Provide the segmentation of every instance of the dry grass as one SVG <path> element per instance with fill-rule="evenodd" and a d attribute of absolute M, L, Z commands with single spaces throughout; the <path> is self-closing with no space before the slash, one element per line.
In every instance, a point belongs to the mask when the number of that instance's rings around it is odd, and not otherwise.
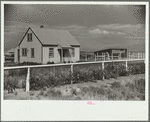
<path fill-rule="evenodd" d="M 53 87 L 55 88 L 44 89 L 40 91 L 34 91 L 26 92 L 22 90 L 23 91 L 17 91 L 16 90 L 17 94 L 11 93 L 12 94 L 8 94 L 7 91 L 4 95 L 4 99 L 8 99 L 27 100 L 115 100 L 119 101 L 124 100 L 145 100 L 145 89 L 140 88 L 140 89 L 137 88 L 134 83 L 135 80 L 144 79 L 145 76 L 143 75 L 132 75 L 134 76 L 122 77 L 121 77 L 116 80 L 117 79 L 112 79 L 101 81 L 97 81 L 96 83 L 92 82 L 77 84 L 68 84 L 68 85 Z"/>

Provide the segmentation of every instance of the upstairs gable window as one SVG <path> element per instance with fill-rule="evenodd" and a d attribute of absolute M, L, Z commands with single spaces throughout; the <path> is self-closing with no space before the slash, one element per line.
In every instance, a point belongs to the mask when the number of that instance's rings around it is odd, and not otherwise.
<path fill-rule="evenodd" d="M 30 41 L 28 42 L 32 41 L 32 33 L 28 33 L 27 36 L 27 41 Z"/>

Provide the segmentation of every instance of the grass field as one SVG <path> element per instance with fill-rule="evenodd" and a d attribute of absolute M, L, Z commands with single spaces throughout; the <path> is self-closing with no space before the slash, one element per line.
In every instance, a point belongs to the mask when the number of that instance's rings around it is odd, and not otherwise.
<path fill-rule="evenodd" d="M 105 79 L 104 81 L 100 80 L 96 80 L 95 82 L 88 82 L 75 84 L 59 85 L 55 87 L 51 88 L 44 88 L 43 90 L 39 90 L 33 91 L 33 90 L 29 92 L 25 92 L 24 89 L 15 89 L 17 90 L 13 93 L 8 93 L 5 89 L 4 92 L 4 100 L 107 100 L 114 100 L 118 101 L 125 100 L 134 100 L 136 101 L 145 100 L 145 85 L 141 88 L 137 88 L 135 82 L 135 81 L 140 80 L 143 82 L 145 82 L 145 76 L 144 74 L 141 74 L 137 75 L 132 75 L 119 77 L 116 79 L 111 78 L 109 79 Z"/>

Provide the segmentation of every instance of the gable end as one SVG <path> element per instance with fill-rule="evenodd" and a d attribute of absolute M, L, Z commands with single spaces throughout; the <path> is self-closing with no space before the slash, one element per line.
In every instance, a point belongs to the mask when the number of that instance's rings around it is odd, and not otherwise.
<path fill-rule="evenodd" d="M 30 27 L 29 27 L 22 39 L 18 45 L 19 47 L 20 45 L 24 39 L 30 29 L 32 32 L 41 44 L 44 45 L 42 43 L 37 36 Z"/>

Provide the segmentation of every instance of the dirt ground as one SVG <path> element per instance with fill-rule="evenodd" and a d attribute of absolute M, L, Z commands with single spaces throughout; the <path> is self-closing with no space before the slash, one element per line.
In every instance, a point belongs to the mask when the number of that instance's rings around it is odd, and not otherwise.
<path fill-rule="evenodd" d="M 133 75 L 121 77 L 116 78 L 118 79 L 112 79 L 114 78 L 107 80 L 106 79 L 103 81 L 100 80 L 95 82 L 91 82 L 76 84 L 70 84 L 62 86 L 57 86 L 53 88 L 53 90 L 58 91 L 59 91 L 63 94 L 61 95 L 66 95 L 66 90 L 68 90 L 67 94 L 68 93 L 69 95 L 69 89 L 71 88 L 75 89 L 80 92 L 80 89 L 83 87 L 87 87 L 91 86 L 98 87 L 109 86 L 110 83 L 115 82 L 113 81 L 119 82 L 124 86 L 127 82 L 134 83 L 135 80 L 141 79 L 145 79 L 145 74 L 141 74 L 137 75 Z M 50 88 L 46 89 L 47 90 L 40 92 L 42 91 L 33 91 L 25 92 L 25 90 L 21 89 L 15 89 L 17 90 L 13 92 L 15 93 L 12 93 L 8 94 L 8 91 L 4 90 L 4 100 L 42 100 L 40 99 L 47 100 L 51 100 L 51 98 L 46 97 L 48 96 L 41 96 L 44 95 L 49 90 L 51 89 Z M 53 100 L 54 98 L 54 97 L 52 98 Z"/>

